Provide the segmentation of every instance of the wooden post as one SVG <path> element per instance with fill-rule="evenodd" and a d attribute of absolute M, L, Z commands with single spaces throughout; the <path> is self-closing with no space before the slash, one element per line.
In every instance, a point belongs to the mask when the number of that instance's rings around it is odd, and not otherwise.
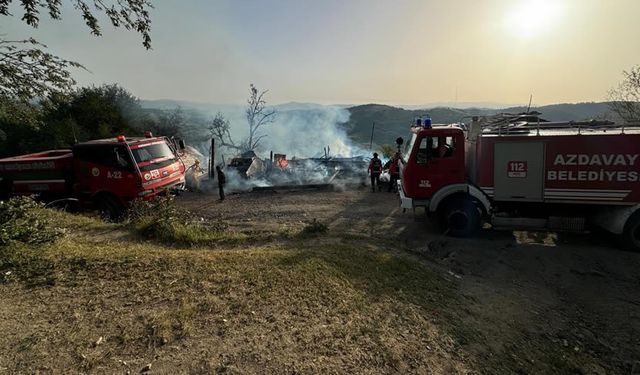
<path fill-rule="evenodd" d="M 375 122 L 373 122 L 372 125 L 371 137 L 370 142 L 370 149 L 372 149 L 372 144 L 374 136 Z"/>
<path fill-rule="evenodd" d="M 214 180 L 215 176 L 215 140 L 213 137 L 211 140 L 211 151 L 209 161 L 210 159 L 209 166 L 209 177 Z"/>

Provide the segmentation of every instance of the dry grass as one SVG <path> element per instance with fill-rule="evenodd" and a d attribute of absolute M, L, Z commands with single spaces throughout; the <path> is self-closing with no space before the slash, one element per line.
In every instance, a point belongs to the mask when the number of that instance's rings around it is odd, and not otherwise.
<path fill-rule="evenodd" d="M 0 287 L 0 293 L 6 297 L 0 307 L 0 368 L 12 372 L 62 371 L 107 373 L 139 370 L 150 362 L 158 372 L 172 372 L 179 369 L 196 373 L 287 372 L 446 372 L 443 363 L 457 372 L 466 372 L 466 364 L 444 326 L 448 317 L 444 307 L 456 301 L 450 285 L 418 262 L 372 247 L 311 239 L 220 251 L 170 247 L 142 241 L 113 239 L 108 233 L 124 231 L 120 227 L 102 224 L 91 219 L 55 213 L 70 231 L 69 235 L 52 245 L 36 249 L 28 246 L 13 246 L 1 255 L 15 261 L 0 271 L 11 275 Z"/>
<path fill-rule="evenodd" d="M 318 223 L 260 232 L 222 230 L 224 223 L 216 223 L 216 229 L 179 223 L 169 229 L 156 228 L 147 233 L 144 225 L 154 225 L 152 221 L 121 224 L 106 224 L 94 218 L 46 210 L 50 218 L 66 229 L 66 235 L 53 244 L 40 246 L 15 244 L 0 249 L 0 333 L 0 373 L 136 373 L 149 364 L 156 373 L 443 373 L 571 373 L 578 370 L 577 364 L 594 360 L 569 348 L 563 351 L 543 337 L 534 337 L 512 322 L 483 321 L 483 316 L 468 309 L 469 300 L 460 296 L 456 284 L 417 257 L 393 249 L 393 239 L 371 238 L 369 234 L 337 232 Z M 486 346 L 492 330 L 486 327 L 506 327 L 512 330 L 504 337 L 525 337 L 517 340 L 498 338 L 501 349 L 491 353 Z"/>

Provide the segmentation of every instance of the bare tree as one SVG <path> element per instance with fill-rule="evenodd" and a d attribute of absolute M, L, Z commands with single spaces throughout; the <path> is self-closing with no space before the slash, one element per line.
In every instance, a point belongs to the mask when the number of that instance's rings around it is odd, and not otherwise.
<path fill-rule="evenodd" d="M 263 97 L 268 91 L 259 92 L 255 86 L 251 83 L 250 88 L 250 95 L 247 102 L 248 106 L 245 112 L 249 129 L 248 137 L 240 142 L 236 142 L 232 137 L 230 133 L 230 123 L 221 113 L 217 113 L 210 123 L 208 128 L 212 137 L 219 141 L 221 146 L 230 148 L 240 152 L 255 151 L 259 145 L 261 140 L 268 136 L 265 134 L 260 134 L 259 130 L 264 126 L 273 122 L 277 111 L 266 108 L 266 102 Z"/>
<path fill-rule="evenodd" d="M 261 140 L 267 136 L 266 134 L 259 134 L 260 128 L 274 122 L 276 113 L 275 110 L 266 108 L 266 102 L 264 99 L 264 95 L 269 91 L 267 90 L 260 92 L 252 83 L 250 86 L 250 96 L 247 102 L 249 107 L 246 110 L 246 116 L 249 128 L 249 135 L 246 144 L 247 150 L 254 150 L 258 147 Z"/>
<path fill-rule="evenodd" d="M 613 112 L 623 120 L 627 122 L 640 122 L 640 65 L 634 67 L 629 71 L 624 71 L 623 73 L 624 79 L 618 86 L 609 92 L 610 107 L 612 112 Z"/>
<path fill-rule="evenodd" d="M 0 94 L 24 100 L 54 92 L 68 92 L 75 83 L 69 71 L 70 68 L 83 68 L 79 63 L 64 59 L 47 52 L 45 45 L 33 39 L 23 40 L 10 40 L 0 37 Z M 102 32 L 95 13 L 104 13 L 114 27 L 120 27 L 137 32 L 142 36 L 142 43 L 148 50 L 151 46 L 150 28 L 151 24 L 149 11 L 152 7 L 150 0 L 71 0 L 72 4 L 80 13 L 92 35 L 100 36 Z M 23 12 L 21 19 L 29 26 L 38 28 L 42 11 L 52 19 L 61 20 L 62 0 L 20 0 L 18 6 Z M 0 16 L 14 16 L 9 11 L 9 7 L 15 0 L 0 0 Z"/>
<path fill-rule="evenodd" d="M 223 117 L 222 113 L 218 112 L 211 122 L 208 128 L 212 137 L 220 142 L 220 145 L 226 147 L 241 151 L 243 150 L 241 146 L 236 144 L 232 138 L 230 134 L 230 124 L 228 120 Z"/>

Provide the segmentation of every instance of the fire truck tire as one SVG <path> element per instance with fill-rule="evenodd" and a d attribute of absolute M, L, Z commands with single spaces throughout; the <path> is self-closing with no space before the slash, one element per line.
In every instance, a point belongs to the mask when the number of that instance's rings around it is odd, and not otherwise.
<path fill-rule="evenodd" d="M 0 200 L 6 200 L 10 198 L 11 194 L 12 181 L 6 180 L 4 181 L 0 181 Z"/>
<path fill-rule="evenodd" d="M 444 203 L 443 208 L 439 214 L 440 224 L 445 233 L 454 237 L 469 237 L 475 234 L 480 227 L 481 220 L 481 216 L 479 211 L 475 204 L 468 198 L 464 197 L 458 197 Z"/>
<path fill-rule="evenodd" d="M 120 202 L 113 196 L 106 194 L 102 194 L 95 198 L 95 204 L 101 216 L 105 219 L 113 221 L 119 221 L 123 216 L 124 212 L 124 208 Z"/>
<path fill-rule="evenodd" d="M 622 246 L 627 250 L 636 252 L 640 252 L 640 212 L 635 212 L 627 221 L 625 225 L 624 231 L 621 236 L 622 241 Z"/>

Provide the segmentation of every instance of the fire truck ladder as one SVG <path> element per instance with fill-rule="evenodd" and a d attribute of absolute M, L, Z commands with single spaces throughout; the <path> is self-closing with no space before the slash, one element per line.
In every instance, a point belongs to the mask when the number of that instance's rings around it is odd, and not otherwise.
<path fill-rule="evenodd" d="M 622 133 L 627 129 L 633 129 L 640 130 L 640 124 L 618 124 L 612 121 L 606 120 L 573 121 L 557 122 L 552 122 L 539 117 L 540 112 L 530 112 L 517 114 L 503 113 L 486 117 L 481 120 L 483 134 L 512 135 L 521 135 L 530 134 L 534 132 L 539 135 L 541 130 L 575 130 L 579 135 L 583 132 L 598 131 L 618 130 Z"/>

